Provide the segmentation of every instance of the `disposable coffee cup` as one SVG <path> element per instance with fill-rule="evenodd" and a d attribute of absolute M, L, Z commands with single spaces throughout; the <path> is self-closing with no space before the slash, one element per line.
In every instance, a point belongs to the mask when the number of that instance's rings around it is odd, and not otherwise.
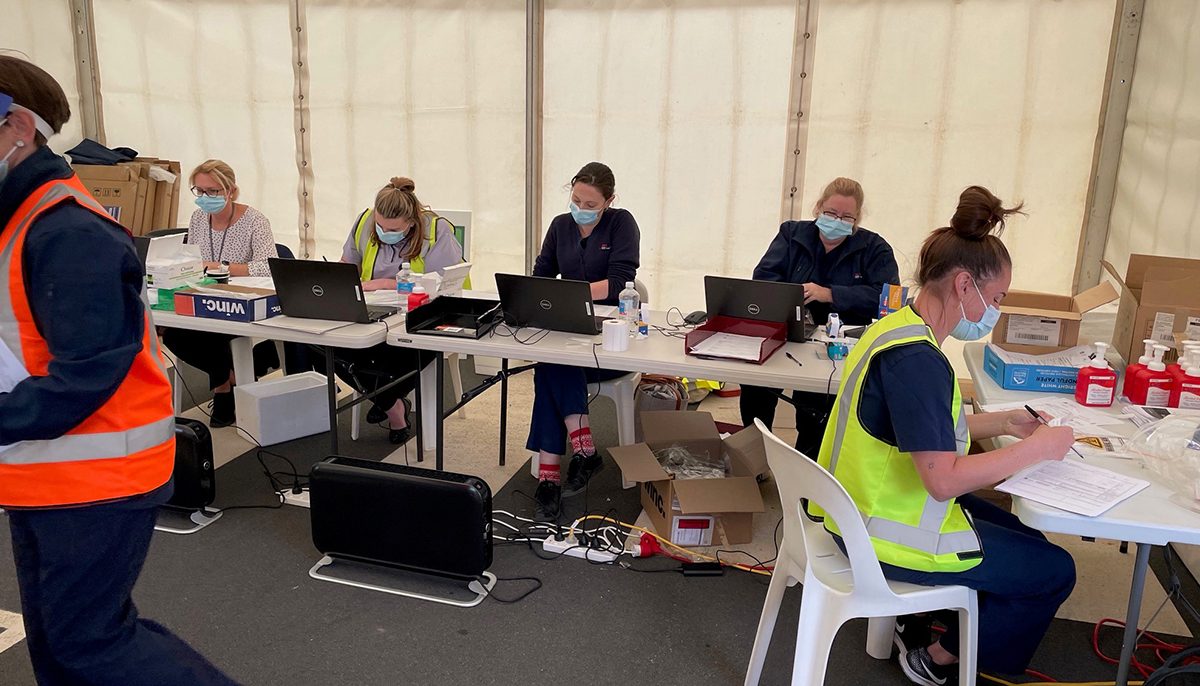
<path fill-rule="evenodd" d="M 223 267 L 214 267 L 206 269 L 206 275 L 220 284 L 227 284 L 229 281 L 230 275 L 228 267 L 221 266 Z"/>

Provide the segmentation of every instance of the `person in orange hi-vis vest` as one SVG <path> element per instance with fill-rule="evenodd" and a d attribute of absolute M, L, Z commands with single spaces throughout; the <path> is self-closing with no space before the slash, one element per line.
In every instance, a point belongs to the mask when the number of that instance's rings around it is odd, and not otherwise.
<path fill-rule="evenodd" d="M 47 72 L 17 57 L 0 55 L 0 505 L 7 510 L 28 648 L 37 682 L 42 685 L 234 684 L 232 680 L 160 624 L 139 618 L 130 594 L 146 557 L 158 507 L 170 498 L 175 445 L 171 389 L 143 293 L 143 272 L 128 234 L 89 193 L 64 160 L 46 146 L 71 115 L 63 90 Z"/>

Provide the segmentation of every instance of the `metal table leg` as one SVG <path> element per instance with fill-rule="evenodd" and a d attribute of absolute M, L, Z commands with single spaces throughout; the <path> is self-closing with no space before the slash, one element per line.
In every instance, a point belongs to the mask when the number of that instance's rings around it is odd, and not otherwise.
<path fill-rule="evenodd" d="M 507 417 L 508 395 L 508 359 L 504 358 L 501 362 L 501 396 L 499 434 L 499 465 L 504 467 L 506 459 L 506 433 Z"/>
<path fill-rule="evenodd" d="M 325 367 L 327 379 L 328 407 L 329 416 L 331 455 L 339 455 L 338 430 L 338 410 L 336 386 L 336 376 L 334 372 L 334 349 L 330 346 L 324 346 L 325 358 Z"/>
<path fill-rule="evenodd" d="M 1138 543 L 1134 567 L 1121 652 L 1115 682 L 1116 686 L 1127 686 L 1129 673 L 1137 635 L 1137 629 L 1146 573 L 1148 566 L 1149 556 L 1152 546 L 1144 543 Z"/>
<path fill-rule="evenodd" d="M 424 373 L 423 369 L 416 374 L 416 383 L 414 396 L 415 402 L 415 416 L 418 422 L 418 426 L 416 428 L 417 462 L 423 462 L 424 454 L 424 436 L 426 429 L 426 423 L 424 417 L 424 405 L 423 394 L 425 390 L 425 385 L 422 380 Z"/>
<path fill-rule="evenodd" d="M 436 366 L 435 395 L 436 435 L 435 433 L 436 444 L 435 448 L 436 458 L 435 462 L 437 470 L 443 470 L 444 456 L 444 429 L 445 415 L 442 409 L 444 405 L 444 390 L 445 362 L 443 354 L 436 354 L 434 362 Z"/>

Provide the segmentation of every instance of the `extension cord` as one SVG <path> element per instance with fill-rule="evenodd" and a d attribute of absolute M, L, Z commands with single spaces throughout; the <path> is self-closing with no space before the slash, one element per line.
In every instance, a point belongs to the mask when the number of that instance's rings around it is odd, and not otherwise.
<path fill-rule="evenodd" d="M 606 550 L 591 549 L 579 546 L 578 541 L 573 537 L 568 537 L 559 542 L 552 535 L 543 540 L 544 551 L 553 554 L 559 554 L 576 557 L 596 563 L 607 563 L 612 562 L 617 558 L 617 554 Z"/>
<path fill-rule="evenodd" d="M 284 504 L 306 508 L 310 508 L 310 493 L 306 488 L 302 493 L 298 494 L 293 493 L 290 489 L 276 492 L 282 496 L 284 500 Z"/>

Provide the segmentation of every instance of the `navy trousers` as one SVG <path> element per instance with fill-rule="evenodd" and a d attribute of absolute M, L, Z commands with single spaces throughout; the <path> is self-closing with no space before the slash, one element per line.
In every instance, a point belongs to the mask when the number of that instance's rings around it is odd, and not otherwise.
<path fill-rule="evenodd" d="M 552 454 L 562 455 L 566 445 L 567 435 L 564 418 L 576 414 L 588 414 L 588 384 L 614 379 L 624 375 L 629 372 L 577 367 L 543 363 L 537 365 L 534 371 L 534 398 L 529 436 L 525 447 L 532 451 L 545 451 Z"/>
<path fill-rule="evenodd" d="M 27 644 L 37 681 L 40 686 L 155 686 L 232 685 L 236 684 L 179 638 L 159 624 L 140 618 L 130 596 L 146 557 L 159 504 L 171 495 L 169 485 L 147 496 L 110 504 L 49 510 L 8 510 Z"/>
<path fill-rule="evenodd" d="M 1076 580 L 1074 560 L 1067 551 L 1047 541 L 1042 533 L 1021 523 L 1017 517 L 973 495 L 966 495 L 957 500 L 973 517 L 984 551 L 984 559 L 978 566 L 964 572 L 946 573 L 919 572 L 886 564 L 881 564 L 884 576 L 890 579 L 925 585 L 962 585 L 978 590 L 979 620 L 978 663 L 980 670 L 1013 674 L 1024 673 L 1058 609 L 1071 593 Z M 941 646 L 953 655 L 959 652 L 959 633 L 956 623 L 940 638 Z"/>

